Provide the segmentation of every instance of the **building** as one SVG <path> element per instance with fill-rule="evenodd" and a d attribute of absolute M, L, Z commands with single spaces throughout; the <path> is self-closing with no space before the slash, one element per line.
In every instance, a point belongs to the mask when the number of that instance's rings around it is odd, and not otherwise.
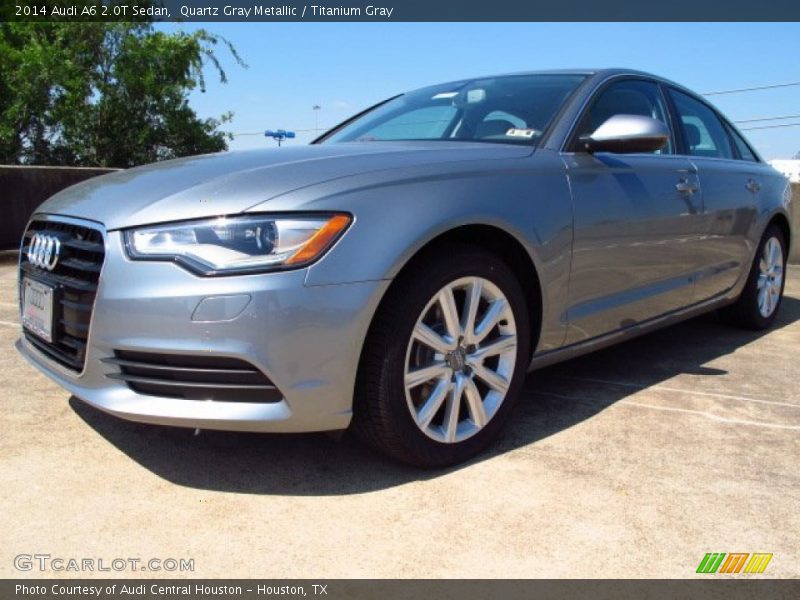
<path fill-rule="evenodd" d="M 800 159 L 777 159 L 769 161 L 769 164 L 774 168 L 786 176 L 793 183 L 800 183 Z"/>

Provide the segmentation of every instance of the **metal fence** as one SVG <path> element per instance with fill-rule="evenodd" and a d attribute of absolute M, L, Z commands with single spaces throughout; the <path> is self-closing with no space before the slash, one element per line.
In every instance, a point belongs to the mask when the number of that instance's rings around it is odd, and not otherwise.
<path fill-rule="evenodd" d="M 12 166 L 0 165 L 0 189 L 3 204 L 0 222 L 0 250 L 16 249 L 28 220 L 35 208 L 49 197 L 64 188 L 89 178 L 116 170 L 115 169 L 29 166 Z"/>

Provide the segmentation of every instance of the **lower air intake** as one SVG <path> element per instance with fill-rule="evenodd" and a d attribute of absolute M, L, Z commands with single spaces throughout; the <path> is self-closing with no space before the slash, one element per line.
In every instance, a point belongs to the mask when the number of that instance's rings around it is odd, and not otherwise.
<path fill-rule="evenodd" d="M 232 402 L 254 402 L 269 403 L 282 401 L 282 396 L 273 383 L 259 370 L 251 364 L 239 359 L 224 357 L 160 354 L 129 351 L 116 351 L 114 357 L 103 359 L 105 363 L 117 366 L 120 372 L 106 374 L 108 378 L 124 381 L 130 389 L 140 394 L 184 399 Z"/>

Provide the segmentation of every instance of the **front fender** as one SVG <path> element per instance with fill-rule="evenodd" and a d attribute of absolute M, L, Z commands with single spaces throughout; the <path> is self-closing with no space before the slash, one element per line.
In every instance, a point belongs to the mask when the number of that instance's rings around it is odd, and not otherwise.
<path fill-rule="evenodd" d="M 566 303 L 572 236 L 572 205 L 567 181 L 559 161 L 549 162 L 540 156 L 538 160 L 530 158 L 506 161 L 487 170 L 485 165 L 442 165 L 418 170 L 401 179 L 387 180 L 386 175 L 370 174 L 348 180 L 349 190 L 337 191 L 329 184 L 299 193 L 317 194 L 319 198 L 302 200 L 303 208 L 313 210 L 346 210 L 356 217 L 350 229 L 329 253 L 308 271 L 306 285 L 315 286 L 394 278 L 414 255 L 439 236 L 456 228 L 468 225 L 489 225 L 503 230 L 519 241 L 532 260 L 543 291 L 542 303 L 543 315 L 540 349 L 561 345 L 565 323 L 561 313 Z"/>

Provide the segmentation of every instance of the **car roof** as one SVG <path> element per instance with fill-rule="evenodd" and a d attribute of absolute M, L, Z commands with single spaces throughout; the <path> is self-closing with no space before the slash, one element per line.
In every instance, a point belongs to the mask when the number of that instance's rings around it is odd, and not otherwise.
<path fill-rule="evenodd" d="M 684 89 L 685 87 L 675 82 L 663 77 L 641 70 L 618 67 L 612 68 L 587 68 L 557 69 L 538 70 L 497 73 L 473 77 L 467 77 L 451 81 L 434 83 L 429 86 L 425 86 L 417 89 L 423 89 L 427 87 L 443 85 L 453 85 L 470 81 L 500 77 L 532 75 L 582 75 L 600 80 L 613 76 L 622 75 L 630 75 L 644 77 L 655 80 Z"/>

